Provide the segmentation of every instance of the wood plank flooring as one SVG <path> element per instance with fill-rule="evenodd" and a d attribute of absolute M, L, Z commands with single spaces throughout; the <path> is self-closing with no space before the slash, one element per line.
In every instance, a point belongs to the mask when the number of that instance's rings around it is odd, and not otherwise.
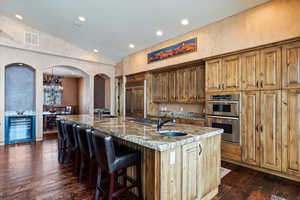
<path fill-rule="evenodd" d="M 72 165 L 59 165 L 57 161 L 57 146 L 55 137 L 50 137 L 42 142 L 12 145 L 5 147 L 0 147 L 0 200 L 86 200 L 93 199 L 94 191 L 87 188 L 86 185 L 77 183 L 77 178 L 73 173 Z M 294 182 L 266 174 L 242 167 L 227 163 L 222 163 L 222 166 L 233 171 L 223 178 L 219 193 L 213 200 L 282 200 L 286 199 L 293 200 L 300 200 L 300 183 Z M 128 197 L 124 199 L 133 199 Z"/>

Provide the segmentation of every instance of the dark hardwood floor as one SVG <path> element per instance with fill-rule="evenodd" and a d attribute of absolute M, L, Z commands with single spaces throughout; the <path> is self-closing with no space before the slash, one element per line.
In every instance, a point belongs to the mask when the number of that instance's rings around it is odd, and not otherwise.
<path fill-rule="evenodd" d="M 44 141 L 30 144 L 20 144 L 4 147 L 0 147 L 0 200 L 76 200 L 92 199 L 94 194 L 93 190 L 89 190 L 84 184 L 77 183 L 77 178 L 73 174 L 72 165 L 59 165 L 57 161 L 57 146 L 55 137 L 50 137 Z M 222 166 L 233 171 L 223 178 L 219 194 L 213 200 L 266 200 L 264 199 L 279 200 L 287 199 L 292 200 L 300 200 L 300 183 L 294 182 L 241 167 L 227 163 L 222 163 Z"/>

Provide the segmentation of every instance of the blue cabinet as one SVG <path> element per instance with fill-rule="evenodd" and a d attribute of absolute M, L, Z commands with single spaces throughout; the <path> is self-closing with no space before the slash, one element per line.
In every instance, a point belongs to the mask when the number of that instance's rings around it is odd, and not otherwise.
<path fill-rule="evenodd" d="M 5 117 L 5 144 L 12 144 L 22 142 L 28 142 L 35 141 L 36 136 L 35 131 L 35 116 L 7 116 L 9 117 Z"/>

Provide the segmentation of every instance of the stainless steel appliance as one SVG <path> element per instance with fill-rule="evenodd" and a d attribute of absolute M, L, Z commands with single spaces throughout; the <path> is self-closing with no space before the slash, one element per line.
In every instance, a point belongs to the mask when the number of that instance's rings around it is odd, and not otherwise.
<path fill-rule="evenodd" d="M 224 129 L 224 133 L 222 135 L 222 140 L 228 142 L 236 143 L 240 143 L 240 94 L 228 94 L 224 95 L 210 95 L 207 100 L 206 105 L 206 117 L 208 126 L 216 128 L 220 128 Z"/>

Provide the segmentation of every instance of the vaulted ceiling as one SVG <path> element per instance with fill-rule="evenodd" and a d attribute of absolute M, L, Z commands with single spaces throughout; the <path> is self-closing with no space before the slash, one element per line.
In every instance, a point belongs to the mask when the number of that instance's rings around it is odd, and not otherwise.
<path fill-rule="evenodd" d="M 95 49 L 99 50 L 98 54 L 116 62 L 125 56 L 138 50 L 143 49 L 160 42 L 201 27 L 221 19 L 238 13 L 244 10 L 266 2 L 269 0 L 181 0 L 87 0 L 0 0 L 0 13 L 10 17 L 15 18 L 15 14 L 19 14 L 23 16 L 23 22 L 31 26 L 61 38 L 91 52 Z M 180 22 L 184 17 L 188 19 L 190 23 L 186 26 L 182 26 Z M 83 16 L 86 20 L 82 25 L 78 25 L 78 16 Z M 156 30 L 163 30 L 163 36 L 157 37 Z M 134 44 L 135 48 L 129 48 L 130 43 Z"/>

